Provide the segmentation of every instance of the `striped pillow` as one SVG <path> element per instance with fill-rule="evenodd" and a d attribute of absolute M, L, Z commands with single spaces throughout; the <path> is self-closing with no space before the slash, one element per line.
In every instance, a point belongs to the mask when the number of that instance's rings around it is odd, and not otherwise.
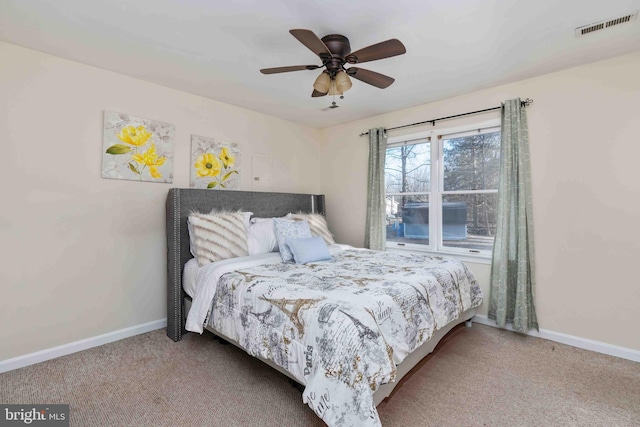
<path fill-rule="evenodd" d="M 213 212 L 206 214 L 195 212 L 191 213 L 188 218 L 189 229 L 192 246 L 192 251 L 200 266 L 213 262 L 230 258 L 248 256 L 247 241 L 247 232 L 248 224 L 251 212 Z"/>
<path fill-rule="evenodd" d="M 327 245 L 332 245 L 336 243 L 332 234 L 329 230 L 325 217 L 322 214 L 306 213 L 299 212 L 295 214 L 290 214 L 290 218 L 297 221 L 307 221 L 312 235 L 315 236 L 319 236 L 323 238 Z"/>

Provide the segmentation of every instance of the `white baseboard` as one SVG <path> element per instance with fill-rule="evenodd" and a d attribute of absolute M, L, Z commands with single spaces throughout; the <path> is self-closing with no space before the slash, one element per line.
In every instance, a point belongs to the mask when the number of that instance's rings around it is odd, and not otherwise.
<path fill-rule="evenodd" d="M 637 362 L 640 362 L 640 351 L 604 343 L 588 339 L 582 338 L 548 330 L 540 329 L 539 332 L 533 330 L 528 333 L 528 335 L 541 338 L 575 347 L 605 354 Z M 487 326 L 498 327 L 496 323 L 485 315 L 475 315 L 473 321 Z M 505 329 L 513 331 L 511 325 L 507 325 Z"/>
<path fill-rule="evenodd" d="M 166 318 L 126 328 L 94 337 L 89 338 L 67 344 L 6 360 L 0 362 L 0 373 L 6 372 L 24 367 L 48 360 L 67 355 L 80 351 L 148 332 L 166 327 L 167 322 Z"/>

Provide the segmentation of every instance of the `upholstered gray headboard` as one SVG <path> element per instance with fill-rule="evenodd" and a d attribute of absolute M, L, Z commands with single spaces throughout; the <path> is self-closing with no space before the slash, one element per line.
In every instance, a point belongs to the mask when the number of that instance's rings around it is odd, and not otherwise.
<path fill-rule="evenodd" d="M 175 188 L 169 190 L 166 206 L 167 268 L 167 335 L 175 341 L 181 340 L 184 329 L 184 301 L 185 293 L 182 287 L 182 275 L 184 265 L 191 257 L 187 224 L 188 215 L 194 211 L 207 213 L 214 209 L 231 211 L 240 210 L 253 212 L 255 217 L 276 217 L 285 215 L 291 212 L 312 212 L 324 214 L 324 195 L 285 193 L 234 191 L 198 189 L 189 188 L 183 189 Z"/>

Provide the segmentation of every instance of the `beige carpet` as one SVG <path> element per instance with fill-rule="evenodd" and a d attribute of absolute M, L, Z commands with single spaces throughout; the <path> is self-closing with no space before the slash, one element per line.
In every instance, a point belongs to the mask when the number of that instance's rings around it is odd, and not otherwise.
<path fill-rule="evenodd" d="M 291 386 L 287 378 L 231 345 L 222 345 L 208 334 L 201 336 L 190 334 L 176 344 L 167 337 L 163 329 L 0 375 L 0 403 L 69 403 L 71 407 L 71 426 L 324 426 L 309 408 L 302 404 L 300 391 Z M 378 407 L 383 426 L 640 426 L 640 364 L 477 324 L 470 328 L 456 328 L 428 360 L 405 381 L 393 396 Z"/>

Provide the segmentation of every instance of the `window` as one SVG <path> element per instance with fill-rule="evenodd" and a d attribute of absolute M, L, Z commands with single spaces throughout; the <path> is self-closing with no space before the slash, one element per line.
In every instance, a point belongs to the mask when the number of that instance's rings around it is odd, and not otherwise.
<path fill-rule="evenodd" d="M 491 255 L 496 225 L 497 194 L 499 171 L 500 135 L 499 121 L 464 128 L 436 130 L 420 134 L 390 138 L 386 154 L 385 172 L 386 220 L 387 247 L 404 247 L 434 251 L 480 255 Z"/>

